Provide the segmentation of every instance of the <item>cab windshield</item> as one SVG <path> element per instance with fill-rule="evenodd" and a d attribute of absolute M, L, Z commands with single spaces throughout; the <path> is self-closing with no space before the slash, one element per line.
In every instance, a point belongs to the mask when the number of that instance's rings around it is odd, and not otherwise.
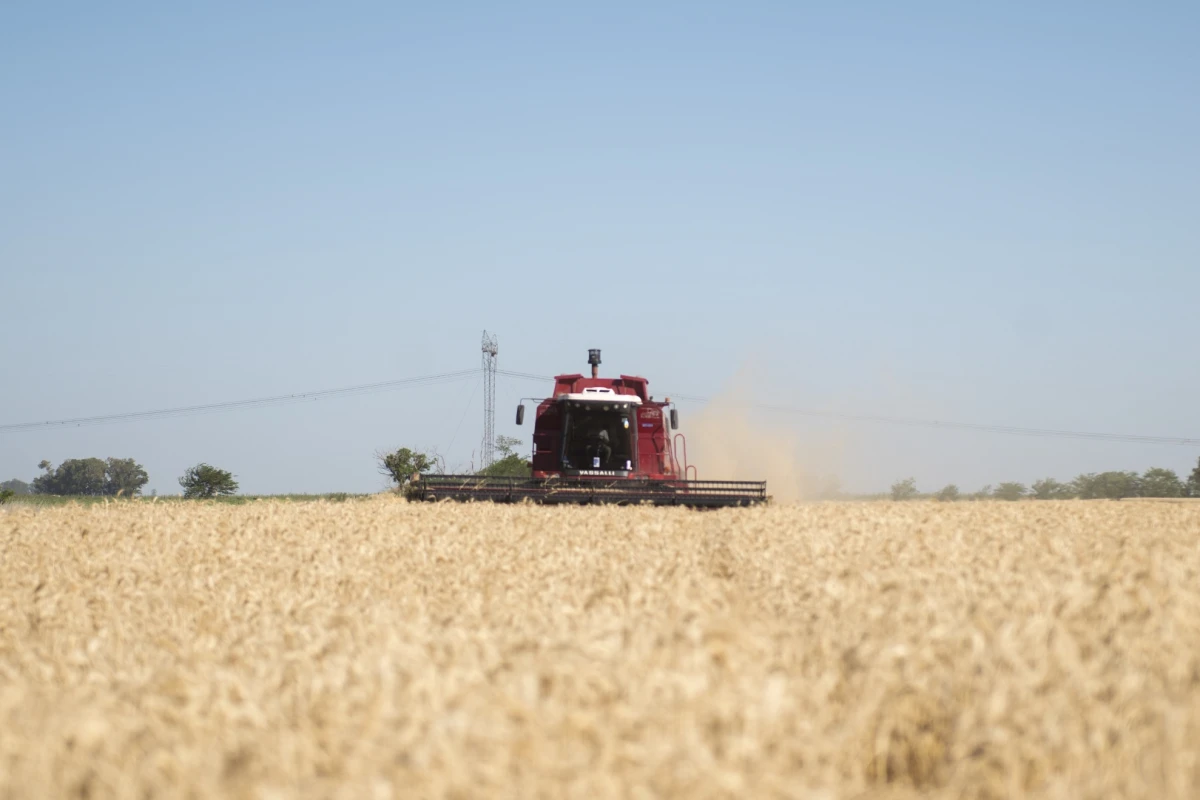
<path fill-rule="evenodd" d="M 618 471 L 633 469 L 632 438 L 633 425 L 628 404 L 581 402 L 566 402 L 563 434 L 563 465 L 565 469 Z"/>

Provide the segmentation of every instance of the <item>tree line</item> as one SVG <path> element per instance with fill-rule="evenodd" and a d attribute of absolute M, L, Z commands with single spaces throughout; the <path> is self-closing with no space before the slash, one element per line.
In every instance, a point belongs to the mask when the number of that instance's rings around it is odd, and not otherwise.
<path fill-rule="evenodd" d="M 29 482 L 14 479 L 0 483 L 0 502 L 15 495 L 30 494 L 68 496 L 86 496 L 133 497 L 140 496 L 149 479 L 147 471 L 132 458 L 84 458 L 66 460 L 56 466 L 44 460 L 38 466 L 44 472 Z M 381 472 L 401 488 L 417 473 L 445 473 L 445 460 L 435 452 L 400 448 L 394 451 L 375 453 Z M 202 463 L 189 468 L 178 480 L 185 498 L 204 498 L 233 495 L 238 491 L 238 483 L 230 472 Z M 488 467 L 474 472 L 479 475 L 498 476 L 527 476 L 531 474 L 531 464 L 515 451 L 521 439 L 501 435 L 497 438 L 496 445 L 499 458 Z"/>
<path fill-rule="evenodd" d="M 44 472 L 28 483 L 15 479 L 0 483 L 0 497 L 6 498 L 22 494 L 101 497 L 139 497 L 149 480 L 147 471 L 132 458 L 101 458 L 66 459 L 56 466 L 45 460 L 37 466 Z M 178 480 L 185 498 L 202 498 L 231 495 L 237 492 L 239 485 L 231 473 L 201 462 L 188 469 Z"/>
<path fill-rule="evenodd" d="M 923 493 L 918 489 L 915 479 L 909 478 L 894 483 L 891 487 L 892 500 L 906 500 L 929 498 L 945 502 L 990 499 L 1012 501 L 1027 499 L 1038 500 L 1152 498 L 1200 498 L 1200 459 L 1197 466 L 1185 480 L 1168 468 L 1151 468 L 1141 474 L 1131 471 L 1113 471 L 1083 474 L 1068 482 L 1061 482 L 1052 478 L 1043 478 L 1028 486 L 1019 482 L 1004 482 L 993 487 L 989 485 L 977 492 L 963 494 L 955 484 L 950 484 L 935 492 Z"/>
<path fill-rule="evenodd" d="M 1170 469 L 1152 468 L 1144 472 L 1116 471 L 1083 474 L 1066 483 L 1047 477 L 1027 485 L 1017 482 L 1005 482 L 970 493 L 961 492 L 958 486 L 952 483 L 935 492 L 922 492 L 912 477 L 894 483 L 889 491 L 893 500 L 933 499 L 945 502 L 988 499 L 1012 501 L 1023 500 L 1155 498 L 1200 498 L 1200 459 L 1197 466 L 1185 480 Z M 56 466 L 45 460 L 38 465 L 43 472 L 28 483 L 15 479 L 0 483 L 0 501 L 19 494 L 130 497 L 139 496 L 150 478 L 145 469 L 132 458 L 85 458 L 66 460 Z M 401 448 L 390 452 L 375 453 L 380 472 L 401 488 L 418 473 L 446 473 L 444 459 L 435 452 Z M 230 472 L 202 463 L 189 468 L 178 480 L 185 498 L 207 498 L 237 494 L 239 484 Z M 501 435 L 495 444 L 500 457 L 488 467 L 470 471 L 477 475 L 523 477 L 531 475 L 531 463 L 515 451 L 521 439 Z"/>

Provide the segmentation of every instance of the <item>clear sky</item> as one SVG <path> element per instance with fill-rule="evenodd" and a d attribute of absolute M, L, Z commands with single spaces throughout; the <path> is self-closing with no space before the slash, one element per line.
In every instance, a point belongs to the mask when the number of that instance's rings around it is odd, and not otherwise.
<path fill-rule="evenodd" d="M 544 374 L 586 369 L 586 348 L 602 347 L 606 371 L 645 374 L 654 390 L 714 397 L 745 374 L 758 399 L 797 407 L 1007 425 L 1200 437 L 1200 380 L 1195 351 L 1200 272 L 1200 5 L 1193 3 L 639 3 L 201 3 L 8 3 L 0 10 L 0 424 L 160 408 L 329 388 L 475 367 L 483 328 L 499 335 L 501 368 Z M 482 398 L 474 378 L 455 384 L 176 419 L 0 435 L 0 479 L 34 477 L 39 460 L 129 455 L 145 465 L 159 493 L 178 492 L 177 476 L 199 460 L 232 470 L 247 492 L 377 491 L 374 450 L 403 445 L 438 448 L 459 465 L 479 449 Z M 749 420 L 825 453 L 848 489 L 875 490 L 911 474 L 923 489 L 1156 466 L 1190 471 L 1198 448 L 1085 442 L 827 421 L 756 411 Z M 501 378 L 498 387 L 498 432 L 529 436 L 511 423 L 516 399 L 551 387 Z M 681 402 L 684 430 L 701 406 Z"/>

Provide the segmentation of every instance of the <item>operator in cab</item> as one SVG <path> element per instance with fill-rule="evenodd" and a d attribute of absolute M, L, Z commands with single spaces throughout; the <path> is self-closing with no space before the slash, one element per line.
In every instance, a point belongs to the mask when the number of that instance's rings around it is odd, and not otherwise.
<path fill-rule="evenodd" d="M 607 468 L 612 455 L 612 449 L 610 444 L 608 431 L 599 427 L 594 427 L 588 432 L 586 453 L 589 459 L 600 458 L 598 467 Z M 597 463 L 593 460 L 592 465 Z"/>

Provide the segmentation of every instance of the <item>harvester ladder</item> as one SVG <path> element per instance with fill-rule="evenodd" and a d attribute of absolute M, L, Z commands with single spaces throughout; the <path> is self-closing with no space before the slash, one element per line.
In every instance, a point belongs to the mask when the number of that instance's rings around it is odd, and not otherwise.
<path fill-rule="evenodd" d="M 672 447 L 672 457 L 677 465 L 682 465 L 682 477 L 686 480 L 696 480 L 698 475 L 695 465 L 688 465 L 687 446 L 685 435 L 681 433 L 676 433 L 673 440 Z M 677 455 L 680 450 L 682 451 L 682 460 Z"/>

